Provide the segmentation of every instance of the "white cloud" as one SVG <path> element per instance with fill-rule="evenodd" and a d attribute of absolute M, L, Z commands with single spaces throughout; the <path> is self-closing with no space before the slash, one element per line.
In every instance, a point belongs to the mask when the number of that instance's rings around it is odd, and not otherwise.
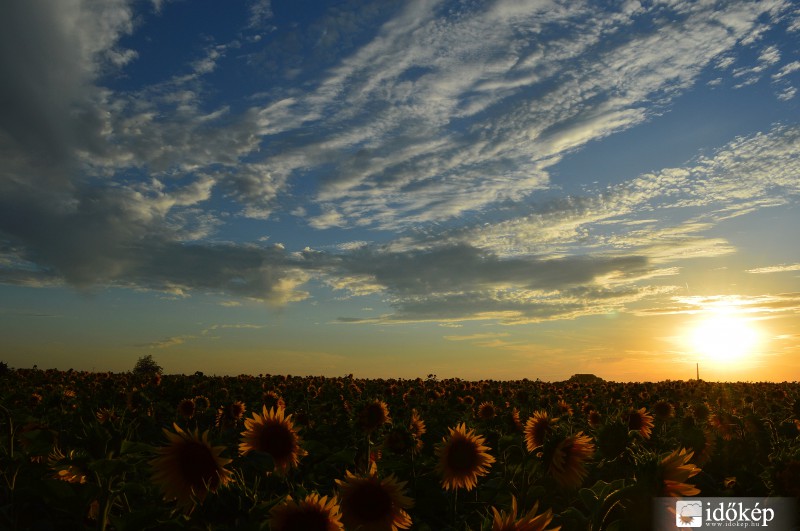
<path fill-rule="evenodd" d="M 261 27 L 266 22 L 273 17 L 273 13 L 271 5 L 271 0 L 253 0 L 249 6 L 250 14 L 249 27 Z"/>
<path fill-rule="evenodd" d="M 757 268 L 747 270 L 748 273 L 757 274 L 768 274 L 785 272 L 789 272 L 800 271 L 800 264 L 783 264 L 779 265 L 773 266 L 768 266 Z"/>
<path fill-rule="evenodd" d="M 469 341 L 482 340 L 497 339 L 508 336 L 508 333 L 474 333 L 476 334 L 460 335 L 449 335 L 443 336 L 444 339 L 450 341 Z"/>
<path fill-rule="evenodd" d="M 800 70 L 800 61 L 793 61 L 786 64 L 781 68 L 779 72 L 773 74 L 772 79 L 776 80 L 780 79 L 799 70 Z"/>
<path fill-rule="evenodd" d="M 452 218 L 503 201 L 518 201 L 548 184 L 547 169 L 569 151 L 649 119 L 655 100 L 662 104 L 692 86 L 704 68 L 736 47 L 740 39 L 753 33 L 763 15 L 772 16 L 784 6 L 781 2 L 732 4 L 713 9 L 700 5 L 676 10 L 682 22 L 674 25 L 658 18 L 659 30 L 649 33 L 629 32 L 623 40 L 617 37 L 642 14 L 642 7 L 604 12 L 598 6 L 575 3 L 569 5 L 500 3 L 485 11 L 464 11 L 452 18 L 443 19 L 437 2 L 411 2 L 370 41 L 337 65 L 312 93 L 292 93 L 291 102 L 261 116 L 272 124 L 290 124 L 270 131 L 279 138 L 298 122 L 316 125 L 315 134 L 296 148 L 305 155 L 288 162 L 285 149 L 271 157 L 292 180 L 324 162 L 327 174 L 317 199 L 327 214 L 310 219 L 314 227 L 371 225 L 389 229 Z M 761 52 L 761 64 L 770 65 L 778 61 L 778 49 L 767 46 Z M 576 61 L 584 66 L 579 72 L 572 68 Z M 560 34 L 549 34 L 550 28 L 559 28 Z M 466 128 L 459 125 L 477 119 Z"/>
<path fill-rule="evenodd" d="M 653 119 L 714 66 L 746 81 L 773 68 L 781 81 L 798 69 L 793 62 L 779 67 L 781 50 L 762 41 L 784 2 L 662 5 L 503 1 L 451 10 L 447 3 L 424 0 L 402 3 L 383 15 L 380 2 L 355 11 L 333 6 L 309 29 L 278 28 L 269 1 L 249 2 L 248 23 L 275 34 L 263 51 L 241 35 L 221 45 L 212 39 L 160 80 L 124 91 L 104 77 L 138 60 L 136 51 L 121 48 L 121 38 L 134 31 L 134 15 L 128 3 L 67 0 L 57 6 L 33 0 L 17 8 L 1 8 L 0 41 L 20 53 L 0 63 L 4 81 L 0 91 L 0 263 L 3 282 L 26 284 L 116 285 L 186 294 L 196 290 L 283 304 L 311 297 L 303 286 L 313 278 L 350 296 L 384 294 L 396 313 L 372 321 L 497 319 L 517 323 L 602 313 L 669 292 L 673 288 L 655 283 L 677 272 L 676 258 L 718 256 L 735 251 L 730 242 L 708 234 L 721 219 L 798 197 L 800 130 L 792 125 L 737 139 L 715 153 L 679 167 L 648 173 L 595 194 L 534 203 L 537 193 L 551 186 L 549 170 L 563 157 L 593 141 Z M 413 229 L 382 245 L 356 241 L 340 245 L 336 252 L 287 252 L 283 245 L 265 246 L 210 241 L 225 224 L 241 216 L 267 221 L 292 212 L 314 229 L 350 228 Z M 208 81 L 239 61 L 247 66 L 254 82 L 233 100 L 220 103 Z M 469 213 L 479 218 L 489 206 L 523 208 L 528 201 L 536 205 L 523 216 L 499 213 L 463 229 L 441 224 Z M 756 66 L 739 64 L 738 48 L 748 43 L 761 48 Z"/>

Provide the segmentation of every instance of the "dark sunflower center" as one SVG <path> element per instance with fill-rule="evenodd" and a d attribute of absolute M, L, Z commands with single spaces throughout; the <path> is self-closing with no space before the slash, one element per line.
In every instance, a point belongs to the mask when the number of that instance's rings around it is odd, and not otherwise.
<path fill-rule="evenodd" d="M 291 431 L 284 425 L 271 423 L 273 424 L 266 424 L 260 431 L 258 442 L 258 450 L 269 453 L 277 460 L 288 458 L 294 450 L 295 444 L 295 440 Z"/>
<path fill-rule="evenodd" d="M 640 430 L 644 423 L 642 416 L 637 412 L 632 412 L 629 416 L 629 429 L 634 430 Z"/>
<path fill-rule="evenodd" d="M 362 425 L 368 428 L 376 428 L 382 425 L 385 420 L 385 412 L 381 405 L 377 404 L 369 404 L 364 410 L 362 414 Z"/>
<path fill-rule="evenodd" d="M 189 416 L 193 415 L 195 408 L 195 404 L 190 401 L 182 401 L 179 405 L 180 414 L 184 416 Z"/>
<path fill-rule="evenodd" d="M 372 522 L 384 520 L 392 514 L 392 499 L 389 493 L 378 482 L 369 482 L 361 484 L 353 490 L 348 498 L 348 506 L 349 512 L 357 522 Z"/>
<path fill-rule="evenodd" d="M 546 437 L 550 429 L 550 427 L 546 421 L 540 421 L 533 425 L 532 432 L 532 438 L 535 446 L 539 446 L 543 444 Z"/>
<path fill-rule="evenodd" d="M 178 467 L 183 478 L 193 487 L 197 488 L 202 487 L 206 483 L 211 484 L 214 488 L 218 482 L 218 464 L 210 448 L 206 445 L 190 441 L 182 445 L 177 452 L 177 457 Z"/>
<path fill-rule="evenodd" d="M 575 446 L 574 442 L 570 440 L 566 440 L 561 446 L 561 453 L 566 461 L 570 459 L 570 458 L 574 457 L 573 449 Z"/>
<path fill-rule="evenodd" d="M 328 531 L 329 519 L 327 515 L 314 508 L 308 508 L 300 512 L 296 512 L 288 516 L 285 521 L 284 526 L 280 527 L 281 531 Z"/>
<path fill-rule="evenodd" d="M 447 457 L 447 465 L 452 471 L 458 474 L 465 474 L 474 472 L 478 466 L 479 460 L 479 455 L 476 446 L 472 441 L 465 439 L 456 439 L 451 444 L 448 450 Z"/>

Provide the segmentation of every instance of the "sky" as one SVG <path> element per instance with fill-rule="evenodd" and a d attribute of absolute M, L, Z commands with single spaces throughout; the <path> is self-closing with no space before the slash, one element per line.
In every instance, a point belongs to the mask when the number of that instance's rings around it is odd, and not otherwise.
<path fill-rule="evenodd" d="M 0 357 L 12 366 L 124 372 L 149 353 L 168 373 L 321 375 L 366 377 L 564 380 L 578 372 L 618 381 L 685 379 L 796 381 L 800 374 L 800 6 L 792 1 L 571 1 L 28 0 L 0 3 Z"/>

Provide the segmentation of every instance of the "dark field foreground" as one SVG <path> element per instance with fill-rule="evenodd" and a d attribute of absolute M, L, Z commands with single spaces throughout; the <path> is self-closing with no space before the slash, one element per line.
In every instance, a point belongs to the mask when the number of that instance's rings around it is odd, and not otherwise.
<path fill-rule="evenodd" d="M 729 497 L 800 496 L 800 383 L 714 383 L 690 381 L 647 383 L 436 380 L 399 380 L 278 376 L 217 377 L 126 373 L 122 374 L 7 369 L 0 377 L 0 529 L 245 529 L 322 531 L 349 530 L 442 530 L 649 529 L 653 497 Z"/>

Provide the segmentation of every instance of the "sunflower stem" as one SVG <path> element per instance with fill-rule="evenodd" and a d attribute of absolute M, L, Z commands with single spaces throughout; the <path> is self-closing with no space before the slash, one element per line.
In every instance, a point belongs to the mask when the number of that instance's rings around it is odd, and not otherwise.
<path fill-rule="evenodd" d="M 604 528 L 604 524 L 614 507 L 625 499 L 628 494 L 635 491 L 636 485 L 634 484 L 617 490 L 608 495 L 602 503 L 600 508 L 595 515 L 591 530 L 599 530 Z"/>
<path fill-rule="evenodd" d="M 371 471 L 372 459 L 371 446 L 372 448 L 371 434 L 367 432 L 366 439 L 366 450 L 365 475 L 369 475 Z"/>
<path fill-rule="evenodd" d="M 457 512 L 458 487 L 454 489 L 453 501 L 452 522 L 452 526 L 454 530 L 456 528 Z"/>
<path fill-rule="evenodd" d="M 527 499 L 528 481 L 527 466 L 528 456 L 529 452 L 522 450 L 523 455 L 522 466 L 522 490 L 520 498 L 522 508 L 527 508 Z"/>

